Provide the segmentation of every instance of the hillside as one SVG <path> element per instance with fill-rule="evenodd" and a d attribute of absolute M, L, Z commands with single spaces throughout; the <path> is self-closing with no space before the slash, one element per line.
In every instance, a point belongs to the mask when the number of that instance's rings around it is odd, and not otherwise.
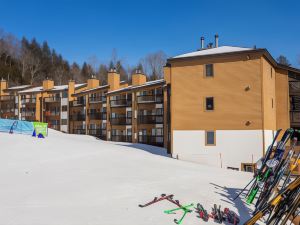
<path fill-rule="evenodd" d="M 146 148 L 154 152 L 160 152 L 162 149 L 137 144 L 104 142 L 88 136 L 69 135 L 50 130 L 49 137 L 45 139 L 39 139 L 21 135 L 0 133 L 0 224 L 7 225 L 93 225 L 97 224 L 114 225 L 128 224 L 145 225 L 159 225 L 174 224 L 173 219 L 180 217 L 181 213 L 170 215 L 163 214 L 163 210 L 175 208 L 171 203 L 163 202 L 144 208 L 139 208 L 138 204 L 146 202 L 163 193 L 172 194 L 184 204 L 200 202 L 210 212 L 214 203 L 221 204 L 223 208 L 228 207 L 236 212 L 241 216 L 243 221 L 250 217 L 250 210 L 239 200 L 233 203 L 231 199 L 236 195 L 237 190 L 247 184 L 252 175 L 247 173 L 219 169 L 182 161 L 150 153 L 139 148 Z M 183 224 L 204 224 L 193 212 L 187 216 Z M 215 224 L 211 219 L 207 224 Z"/>

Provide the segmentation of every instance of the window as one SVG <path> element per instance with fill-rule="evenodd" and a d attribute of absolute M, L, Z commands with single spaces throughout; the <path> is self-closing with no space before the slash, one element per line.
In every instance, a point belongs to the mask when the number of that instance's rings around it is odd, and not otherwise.
<path fill-rule="evenodd" d="M 67 106 L 65 105 L 62 106 L 62 111 L 65 112 L 68 110 Z"/>
<path fill-rule="evenodd" d="M 67 91 L 63 91 L 62 94 L 62 98 L 68 98 L 68 92 Z"/>
<path fill-rule="evenodd" d="M 62 119 L 61 121 L 61 125 L 67 125 L 68 120 L 66 119 Z"/>
<path fill-rule="evenodd" d="M 206 141 L 206 145 L 216 145 L 215 141 L 216 143 L 215 131 L 206 131 L 205 136 Z"/>
<path fill-rule="evenodd" d="M 271 101 L 272 104 L 272 108 L 274 108 L 274 102 L 273 98 L 271 99 L 272 103 Z"/>
<path fill-rule="evenodd" d="M 252 172 L 252 174 L 255 170 L 255 164 L 249 163 L 242 163 L 242 171 L 248 172 Z"/>
<path fill-rule="evenodd" d="M 271 79 L 273 76 L 273 68 L 271 66 Z"/>
<path fill-rule="evenodd" d="M 208 77 L 213 77 L 214 75 L 213 64 L 206 64 L 205 67 L 205 76 Z"/>
<path fill-rule="evenodd" d="M 206 101 L 205 106 L 207 111 L 208 110 L 209 111 L 214 110 L 214 98 L 212 97 L 206 97 Z"/>

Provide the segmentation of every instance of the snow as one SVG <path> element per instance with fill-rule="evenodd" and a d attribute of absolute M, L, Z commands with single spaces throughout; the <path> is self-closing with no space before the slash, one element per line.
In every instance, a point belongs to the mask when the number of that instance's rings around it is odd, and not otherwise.
<path fill-rule="evenodd" d="M 19 225 L 119 225 L 123 224 L 144 225 L 159 225 L 174 224 L 173 219 L 182 216 L 181 212 L 169 215 L 162 213 L 167 209 L 177 208 L 173 204 L 166 201 L 144 208 L 139 208 L 138 204 L 144 203 L 163 193 L 175 195 L 175 199 L 179 199 L 182 204 L 201 203 L 210 212 L 214 203 L 220 204 L 224 207 L 228 207 L 242 216 L 242 221 L 250 217 L 250 209 L 239 199 L 234 203 L 232 199 L 240 188 L 244 187 L 252 177 L 252 174 L 222 169 L 181 161 L 167 157 L 164 149 L 140 144 L 106 142 L 87 136 L 65 134 L 49 129 L 49 136 L 43 140 L 23 135 L 0 133 L 0 224 Z M 187 225 L 204 223 L 194 213 L 187 215 L 183 223 Z M 204 224 L 215 224 L 212 220 Z"/>
<path fill-rule="evenodd" d="M 30 85 L 23 85 L 19 86 L 16 86 L 5 89 L 7 90 L 18 90 L 28 88 L 32 86 Z"/>
<path fill-rule="evenodd" d="M 221 46 L 221 47 L 206 49 L 193 52 L 179 55 L 172 58 L 182 58 L 198 56 L 202 56 L 218 54 L 229 53 L 235 52 L 246 51 L 255 50 L 252 48 L 244 48 L 240 47 L 226 46 Z"/>
<path fill-rule="evenodd" d="M 37 87 L 36 87 L 29 89 L 27 89 L 23 91 L 18 92 L 20 93 L 27 93 L 40 92 L 44 91 L 43 87 L 41 86 Z M 51 89 L 46 91 L 59 91 L 68 90 L 68 85 L 61 85 L 57 86 L 55 86 Z M 75 84 L 75 88 L 81 87 L 85 85 L 86 84 Z"/>

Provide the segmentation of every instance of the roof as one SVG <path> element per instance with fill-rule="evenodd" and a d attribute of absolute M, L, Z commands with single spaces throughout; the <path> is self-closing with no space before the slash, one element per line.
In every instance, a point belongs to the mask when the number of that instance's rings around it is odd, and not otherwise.
<path fill-rule="evenodd" d="M 121 92 L 126 92 L 131 90 L 140 89 L 140 88 L 152 86 L 160 84 L 164 84 L 165 82 L 165 80 L 163 79 L 158 79 L 160 80 L 149 81 L 141 85 L 134 85 L 136 86 L 131 85 L 127 87 L 122 88 L 112 91 L 111 91 L 106 94 L 110 95 L 108 94 L 113 94 Z"/>
<path fill-rule="evenodd" d="M 171 58 L 172 59 L 179 58 L 183 58 L 199 56 L 213 55 L 217 54 L 230 53 L 236 52 L 249 51 L 253 50 L 255 49 L 251 48 L 235 47 L 231 46 L 221 46 L 221 47 L 205 49 L 188 53 L 179 55 Z"/>
<path fill-rule="evenodd" d="M 78 95 L 89 93 L 95 91 L 104 89 L 109 88 L 109 85 L 102 85 L 104 86 L 99 86 L 95 88 L 84 90 L 78 93 L 73 94 L 72 96 L 80 96 Z"/>
<path fill-rule="evenodd" d="M 25 89 L 31 87 L 31 85 L 19 85 L 21 86 L 16 86 L 5 89 L 9 91 L 12 90 L 10 91 Z"/>
<path fill-rule="evenodd" d="M 36 87 L 29 89 L 18 92 L 21 93 L 34 93 L 46 91 L 63 91 L 68 90 L 68 85 L 61 85 L 59 86 L 55 86 L 51 89 L 47 90 L 44 90 L 42 86 Z M 78 88 L 83 87 L 87 84 L 83 83 L 85 84 L 75 84 L 75 89 Z"/>
<path fill-rule="evenodd" d="M 190 58 L 207 57 L 211 57 L 216 56 L 238 54 L 259 53 L 265 56 L 266 59 L 275 67 L 280 69 L 284 69 L 295 73 L 300 74 L 300 69 L 284 65 L 278 63 L 268 51 L 267 49 L 263 48 L 257 48 L 259 49 L 253 48 L 235 47 L 233 46 L 219 46 L 221 47 L 205 49 L 197 51 L 179 55 L 168 59 L 168 63 L 179 60 L 186 60 Z"/>

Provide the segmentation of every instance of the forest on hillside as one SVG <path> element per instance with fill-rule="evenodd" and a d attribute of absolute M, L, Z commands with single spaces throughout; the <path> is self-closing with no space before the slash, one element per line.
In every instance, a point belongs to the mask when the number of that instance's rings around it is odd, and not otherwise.
<path fill-rule="evenodd" d="M 79 83 L 84 82 L 93 75 L 101 81 L 101 83 L 106 84 L 107 80 L 107 74 L 110 69 L 115 68 L 120 74 L 122 81 L 125 80 L 130 82 L 131 75 L 135 70 L 139 69 L 148 76 L 148 80 L 153 80 L 161 78 L 163 74 L 163 66 L 165 65 L 167 56 L 163 51 L 158 51 L 147 55 L 134 65 L 126 65 L 117 55 L 117 51 L 113 48 L 111 58 L 106 60 L 110 63 L 104 64 L 99 62 L 96 56 L 92 56 L 85 62 L 81 65 L 76 62 L 69 63 L 63 56 L 55 51 L 55 49 L 50 47 L 46 41 L 39 43 L 34 37 L 31 41 L 24 37 L 20 40 L 15 36 L 0 30 L 0 79 L 6 79 L 9 83 L 10 86 L 25 84 L 40 85 L 45 78 L 50 78 L 54 80 L 56 85 L 68 84 L 66 83 L 72 79 Z"/>

